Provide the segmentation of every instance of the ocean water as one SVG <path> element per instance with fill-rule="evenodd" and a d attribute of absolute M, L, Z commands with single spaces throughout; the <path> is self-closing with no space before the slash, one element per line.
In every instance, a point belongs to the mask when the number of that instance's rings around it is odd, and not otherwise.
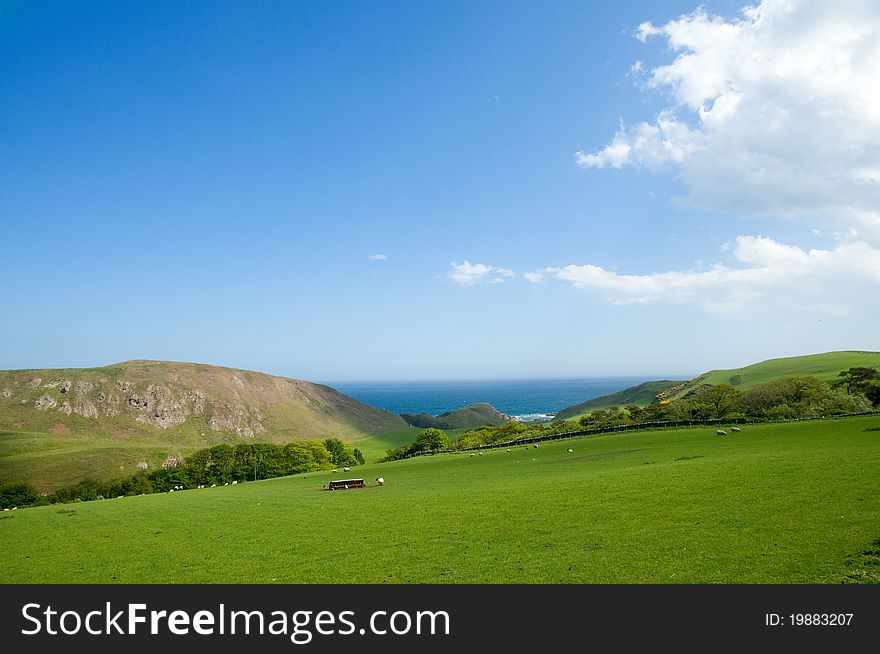
<path fill-rule="evenodd" d="M 646 377 L 617 377 L 609 378 L 511 380 L 388 382 L 326 382 L 339 391 L 371 406 L 397 413 L 426 413 L 434 416 L 477 402 L 487 402 L 500 411 L 525 421 L 550 419 L 560 410 L 570 405 L 630 387 L 650 379 Z"/>

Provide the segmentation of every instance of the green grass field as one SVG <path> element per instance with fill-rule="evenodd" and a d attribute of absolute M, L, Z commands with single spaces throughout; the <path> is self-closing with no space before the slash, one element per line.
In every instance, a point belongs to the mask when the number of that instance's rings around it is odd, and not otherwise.
<path fill-rule="evenodd" d="M 713 427 L 624 433 L 487 452 L 484 456 L 440 455 L 356 468 L 371 486 L 364 490 L 322 491 L 331 474 L 317 473 L 210 489 L 0 512 L 1 583 L 179 583 L 362 583 L 481 582 L 566 583 L 597 582 L 670 583 L 838 583 L 844 580 L 880 581 L 870 547 L 880 536 L 880 416 L 744 427 L 742 433 L 716 438 Z M 386 479 L 384 488 L 373 484 L 377 475 Z"/>
<path fill-rule="evenodd" d="M 75 434 L 63 435 L 41 432 L 26 432 L 0 431 L 0 470 L 3 480 L 33 483 L 42 490 L 50 492 L 70 485 L 86 477 L 105 479 L 128 476 L 136 473 L 138 461 L 146 461 L 153 470 L 160 466 L 170 449 L 184 456 L 196 451 L 199 447 L 152 438 L 111 440 Z"/>

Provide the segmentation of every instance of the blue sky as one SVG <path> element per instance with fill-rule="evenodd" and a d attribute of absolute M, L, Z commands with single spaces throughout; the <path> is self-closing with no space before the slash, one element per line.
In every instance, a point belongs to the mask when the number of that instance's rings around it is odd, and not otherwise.
<path fill-rule="evenodd" d="M 823 25 L 876 29 L 876 11 L 855 1 L 831 17 L 809 2 L 794 10 L 766 0 L 757 14 L 741 14 L 742 3 L 648 2 L 608 3 L 561 2 L 177 3 L 9 2 L 0 7 L 0 229 L 5 265 L 0 281 L 0 368 L 91 366 L 135 358 L 197 361 L 319 380 L 494 378 L 688 374 L 780 356 L 839 349 L 877 349 L 878 246 L 876 122 L 857 108 L 877 98 L 870 47 L 841 38 L 825 58 L 775 72 L 770 85 L 761 59 L 805 61 L 796 52 Z M 824 110 L 791 115 L 791 107 L 803 107 L 804 79 L 811 79 L 808 98 L 845 96 L 833 125 Z M 836 51 L 855 52 L 850 68 L 827 68 Z M 816 137 L 829 127 L 845 135 L 832 141 Z"/>

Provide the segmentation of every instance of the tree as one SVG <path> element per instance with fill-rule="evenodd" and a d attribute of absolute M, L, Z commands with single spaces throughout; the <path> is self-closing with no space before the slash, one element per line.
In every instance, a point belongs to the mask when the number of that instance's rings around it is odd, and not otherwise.
<path fill-rule="evenodd" d="M 434 451 L 447 448 L 449 444 L 449 439 L 446 433 L 439 429 L 433 428 L 429 428 L 422 431 L 417 437 L 412 447 L 412 452 L 423 452 Z"/>
<path fill-rule="evenodd" d="M 357 460 L 350 446 L 343 441 L 337 438 L 329 438 L 324 440 L 324 444 L 330 455 L 330 460 L 334 466 L 350 466 L 357 465 Z"/>
<path fill-rule="evenodd" d="M 848 395 L 859 392 L 864 392 L 868 385 L 875 380 L 880 380 L 880 374 L 875 368 L 861 367 L 854 367 L 837 374 L 841 379 L 832 384 L 837 387 L 845 387 Z"/>
<path fill-rule="evenodd" d="M 865 396 L 872 404 L 873 408 L 880 408 L 880 382 L 875 381 L 867 385 L 866 386 L 863 392 Z"/>
<path fill-rule="evenodd" d="M 314 470 L 326 469 L 332 467 L 330 452 L 327 449 L 325 443 L 317 440 L 307 440 L 301 442 L 311 453 L 314 463 Z"/>
<path fill-rule="evenodd" d="M 37 493 L 34 488 L 26 484 L 18 483 L 4 483 L 0 485 L 0 508 L 4 509 L 29 505 L 36 501 L 38 497 Z"/>
<path fill-rule="evenodd" d="M 358 465 L 363 465 L 366 463 L 365 458 L 362 452 L 356 447 L 353 451 L 354 456 L 357 461 Z"/>
<path fill-rule="evenodd" d="M 739 391 L 729 384 L 716 384 L 703 387 L 696 393 L 692 400 L 693 409 L 702 417 L 709 418 L 724 418 L 731 410 L 740 395 Z"/>

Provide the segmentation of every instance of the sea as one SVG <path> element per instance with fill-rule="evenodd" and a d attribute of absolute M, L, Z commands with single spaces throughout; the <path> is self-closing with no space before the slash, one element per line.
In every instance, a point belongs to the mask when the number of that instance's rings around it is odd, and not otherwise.
<path fill-rule="evenodd" d="M 624 389 L 652 379 L 647 377 L 604 377 L 600 378 L 583 378 L 508 380 L 347 382 L 324 382 L 339 391 L 371 406 L 397 413 L 426 413 L 434 416 L 477 402 L 487 402 L 498 410 L 524 422 L 551 420 L 561 409 L 580 402 Z"/>

